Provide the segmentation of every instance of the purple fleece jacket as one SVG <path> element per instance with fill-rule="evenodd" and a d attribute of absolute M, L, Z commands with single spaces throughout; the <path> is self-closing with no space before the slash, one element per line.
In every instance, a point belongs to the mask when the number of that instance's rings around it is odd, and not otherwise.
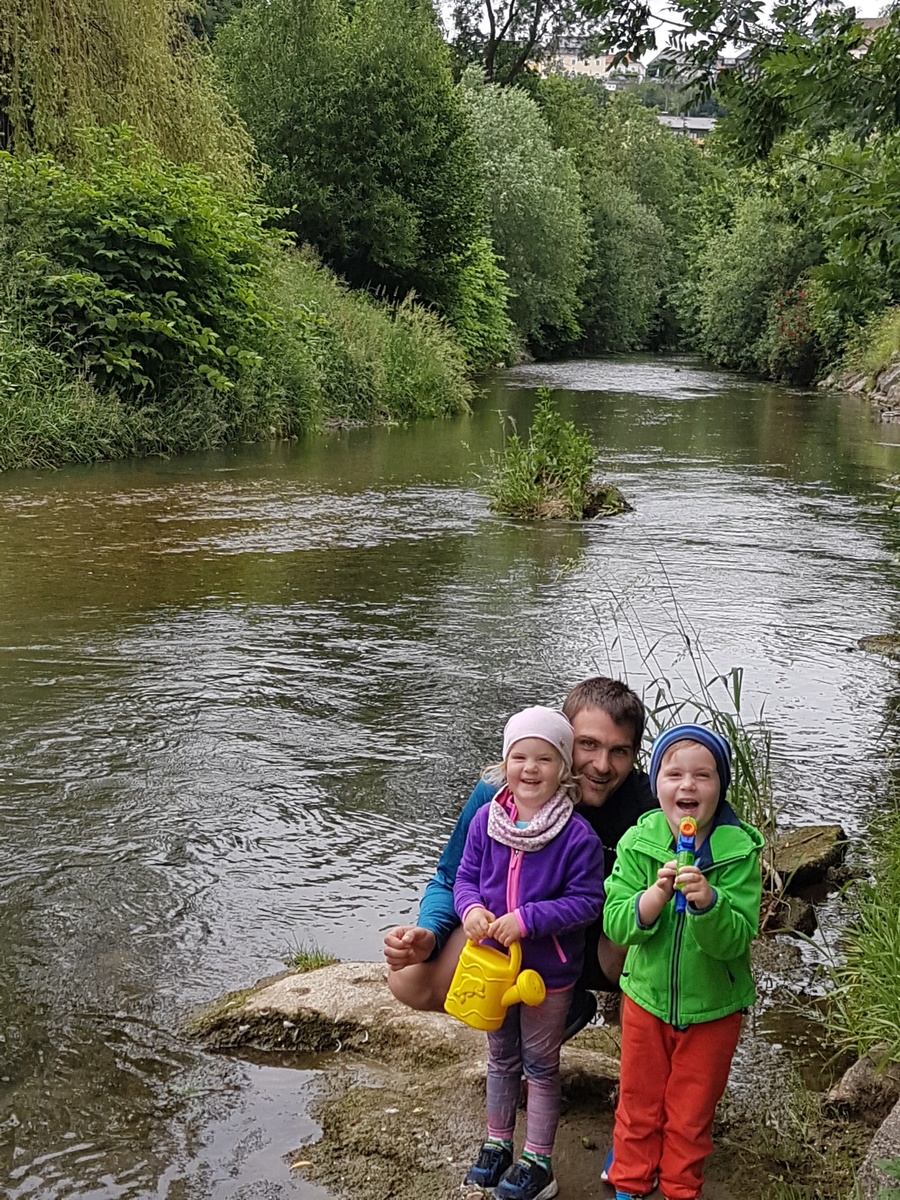
<path fill-rule="evenodd" d="M 523 933 L 522 946 L 523 967 L 538 971 L 551 991 L 573 986 L 581 972 L 584 955 L 584 929 L 599 917 L 604 900 L 603 845 L 589 824 L 575 812 L 560 833 L 540 850 L 522 852 L 510 848 L 488 837 L 487 826 L 490 804 L 485 804 L 473 817 L 455 882 L 453 899 L 460 918 L 474 905 L 482 905 L 496 917 L 515 911 Z"/>

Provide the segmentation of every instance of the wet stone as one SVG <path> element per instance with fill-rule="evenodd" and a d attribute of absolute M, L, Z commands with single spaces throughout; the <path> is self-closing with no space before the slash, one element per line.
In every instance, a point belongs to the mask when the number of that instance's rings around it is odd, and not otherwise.
<path fill-rule="evenodd" d="M 774 861 L 775 868 L 783 881 L 787 892 L 792 893 L 824 879 L 830 870 L 841 865 L 845 856 L 847 842 L 846 835 L 840 825 L 822 825 L 786 831 L 778 835 L 775 848 Z"/>

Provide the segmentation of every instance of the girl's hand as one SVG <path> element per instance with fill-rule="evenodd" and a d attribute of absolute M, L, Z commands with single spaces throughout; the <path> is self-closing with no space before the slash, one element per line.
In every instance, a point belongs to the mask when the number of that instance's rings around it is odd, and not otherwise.
<path fill-rule="evenodd" d="M 696 866 L 682 866 L 677 875 L 677 881 L 679 889 L 693 908 L 703 910 L 709 908 L 715 900 L 715 893 L 702 873 Z"/>
<path fill-rule="evenodd" d="M 494 921 L 494 915 L 482 907 L 473 907 L 466 915 L 463 923 L 463 930 L 470 941 L 477 942 L 488 936 L 488 929 Z"/>
<path fill-rule="evenodd" d="M 509 913 L 492 921 L 488 931 L 488 936 L 492 938 L 505 947 L 509 947 L 514 942 L 521 940 L 522 936 L 521 928 L 515 914 Z"/>

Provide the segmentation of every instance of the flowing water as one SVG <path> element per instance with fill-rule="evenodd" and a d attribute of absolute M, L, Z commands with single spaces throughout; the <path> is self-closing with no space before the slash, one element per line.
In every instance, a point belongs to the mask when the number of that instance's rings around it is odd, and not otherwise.
<path fill-rule="evenodd" d="M 524 367 L 495 380 L 470 416 L 403 429 L 354 429 L 290 445 L 0 477 L 0 1101 L 0 1195 L 18 1198 L 188 1197 L 192 1200 L 318 1195 L 309 1184 L 291 1182 L 289 1153 L 315 1134 L 305 1108 L 317 1073 L 204 1055 L 178 1033 L 190 1008 L 278 969 L 289 945 L 313 940 L 342 959 L 377 959 L 383 930 L 415 913 L 416 899 L 480 765 L 497 758 L 504 717 L 523 704 L 558 701 L 570 684 L 592 673 L 625 670 L 639 688 L 656 667 L 692 673 L 681 656 L 685 632 L 696 631 L 714 669 L 745 668 L 744 711 L 762 706 L 772 729 L 780 809 L 786 823 L 839 818 L 851 832 L 864 829 L 896 676 L 886 663 L 855 649 L 860 635 L 899 629 L 898 521 L 886 506 L 885 477 L 900 470 L 900 428 L 879 426 L 859 399 L 785 390 L 705 369 L 687 359 L 622 359 Z M 536 386 L 557 387 L 566 413 L 592 430 L 606 474 L 622 486 L 635 511 L 604 523 L 527 525 L 491 516 L 476 478 L 503 437 L 499 409 L 526 426 Z"/>

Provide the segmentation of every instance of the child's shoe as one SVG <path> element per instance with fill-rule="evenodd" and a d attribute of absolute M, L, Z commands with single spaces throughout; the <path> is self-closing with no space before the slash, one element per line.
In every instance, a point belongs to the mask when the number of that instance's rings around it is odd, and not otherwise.
<path fill-rule="evenodd" d="M 558 1185 L 552 1174 L 536 1162 L 525 1159 L 520 1159 L 511 1165 L 491 1194 L 494 1200 L 550 1200 L 558 1194 Z"/>
<path fill-rule="evenodd" d="M 613 1160 L 613 1149 L 610 1148 L 603 1167 L 600 1174 L 600 1180 L 603 1182 L 609 1182 L 609 1171 L 612 1166 Z"/>
<path fill-rule="evenodd" d="M 477 1159 L 465 1177 L 462 1187 L 479 1187 L 486 1190 L 495 1188 L 512 1164 L 512 1153 L 503 1146 L 494 1142 L 487 1142 L 482 1146 Z"/>

